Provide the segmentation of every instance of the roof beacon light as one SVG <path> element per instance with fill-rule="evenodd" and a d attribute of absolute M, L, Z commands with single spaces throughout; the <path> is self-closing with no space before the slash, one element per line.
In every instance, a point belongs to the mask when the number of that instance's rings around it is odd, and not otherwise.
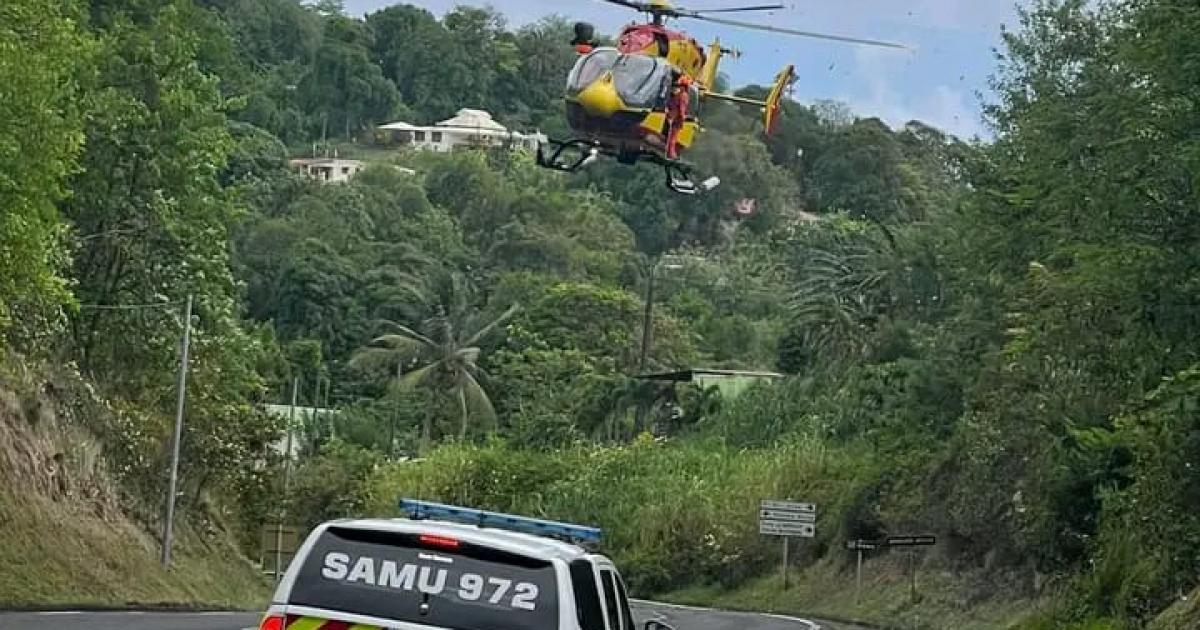
<path fill-rule="evenodd" d="M 487 527 L 491 527 L 568 540 L 579 543 L 599 544 L 601 537 L 601 530 L 597 528 L 546 520 L 537 519 L 502 513 L 448 505 L 433 502 L 410 499 L 401 499 L 399 505 L 401 512 L 413 519 L 431 518 Z"/>

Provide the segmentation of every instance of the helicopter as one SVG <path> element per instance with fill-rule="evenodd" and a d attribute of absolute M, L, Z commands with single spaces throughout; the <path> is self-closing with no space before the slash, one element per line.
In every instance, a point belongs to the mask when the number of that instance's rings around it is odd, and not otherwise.
<path fill-rule="evenodd" d="M 548 139 L 537 147 L 537 162 L 540 166 L 566 172 L 577 172 L 603 155 L 628 165 L 643 161 L 664 167 L 667 187 L 676 193 L 689 194 L 711 190 L 721 183 L 716 175 L 697 184 L 693 178 L 695 167 L 681 158 L 703 130 L 700 121 L 701 104 L 707 100 L 718 100 L 761 108 L 764 133 L 770 136 L 776 125 L 784 96 L 796 79 L 794 64 L 779 70 L 765 99 L 761 101 L 715 91 L 719 65 L 724 56 L 740 57 L 740 52 L 723 47 L 717 38 L 706 49 L 686 33 L 667 28 L 666 20 L 683 18 L 767 32 L 907 50 L 904 44 L 804 31 L 727 19 L 713 14 L 777 10 L 785 6 L 776 4 L 693 10 L 672 5 L 669 0 L 602 0 L 649 15 L 647 23 L 632 23 L 621 29 L 616 46 L 598 46 L 594 40 L 594 27 L 586 22 L 575 23 L 572 44 L 579 57 L 567 78 L 565 95 L 566 118 L 573 137 L 565 140 Z"/>

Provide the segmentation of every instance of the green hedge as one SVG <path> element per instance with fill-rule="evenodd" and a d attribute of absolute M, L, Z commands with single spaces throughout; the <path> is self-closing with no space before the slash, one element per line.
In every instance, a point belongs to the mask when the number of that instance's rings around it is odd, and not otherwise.
<path fill-rule="evenodd" d="M 644 594 L 699 582 L 733 584 L 758 571 L 765 563 L 774 560 L 775 541 L 757 533 L 757 502 L 764 498 L 792 498 L 820 504 L 817 544 L 804 546 L 809 554 L 820 554 L 841 532 L 846 515 L 856 511 L 855 498 L 870 495 L 861 491 L 874 482 L 875 472 L 868 459 L 847 451 L 834 453 L 816 442 L 793 442 L 771 450 L 737 450 L 710 443 L 656 441 L 645 436 L 631 445 L 615 447 L 580 447 L 554 452 L 518 450 L 499 444 L 480 446 L 449 445 L 438 449 L 424 460 L 390 465 L 374 478 L 369 503 L 377 515 L 395 515 L 397 498 L 405 496 L 594 525 L 604 529 L 603 551 L 617 560 L 634 591 Z"/>

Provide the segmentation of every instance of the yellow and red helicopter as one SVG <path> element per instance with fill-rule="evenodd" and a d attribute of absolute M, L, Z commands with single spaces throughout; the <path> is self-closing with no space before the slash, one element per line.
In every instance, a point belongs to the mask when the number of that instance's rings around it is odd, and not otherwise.
<path fill-rule="evenodd" d="M 650 22 L 629 24 L 621 30 L 615 47 L 595 45 L 593 26 L 582 22 L 576 24 L 573 45 L 580 56 L 568 76 L 565 97 L 567 122 L 575 137 L 565 140 L 550 140 L 538 147 L 537 161 L 540 166 L 573 173 L 605 154 L 627 165 L 646 160 L 664 167 L 668 187 L 675 192 L 691 194 L 718 186 L 719 179 L 712 176 L 699 185 L 692 178 L 693 167 L 680 158 L 703 129 L 700 122 L 701 104 L 706 100 L 722 100 L 761 108 L 764 132 L 769 135 L 774 129 L 785 93 L 795 80 L 794 66 L 788 65 L 779 72 L 765 100 L 759 101 L 714 91 L 722 56 L 738 54 L 715 41 L 706 49 L 685 33 L 667 28 L 665 20 L 684 18 L 783 34 L 902 49 L 903 44 L 803 31 L 726 19 L 713 14 L 783 9 L 779 4 L 693 10 L 674 6 L 667 0 L 603 0 L 650 15 Z"/>

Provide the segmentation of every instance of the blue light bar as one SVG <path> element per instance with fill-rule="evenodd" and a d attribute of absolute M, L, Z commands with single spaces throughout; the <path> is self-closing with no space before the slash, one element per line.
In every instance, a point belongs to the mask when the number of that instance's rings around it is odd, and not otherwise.
<path fill-rule="evenodd" d="M 601 537 L 601 530 L 597 528 L 507 514 L 448 505 L 426 501 L 410 499 L 401 499 L 399 503 L 400 510 L 412 519 L 434 518 L 485 527 L 492 527 L 532 534 L 565 539 L 577 542 L 599 544 Z"/>

